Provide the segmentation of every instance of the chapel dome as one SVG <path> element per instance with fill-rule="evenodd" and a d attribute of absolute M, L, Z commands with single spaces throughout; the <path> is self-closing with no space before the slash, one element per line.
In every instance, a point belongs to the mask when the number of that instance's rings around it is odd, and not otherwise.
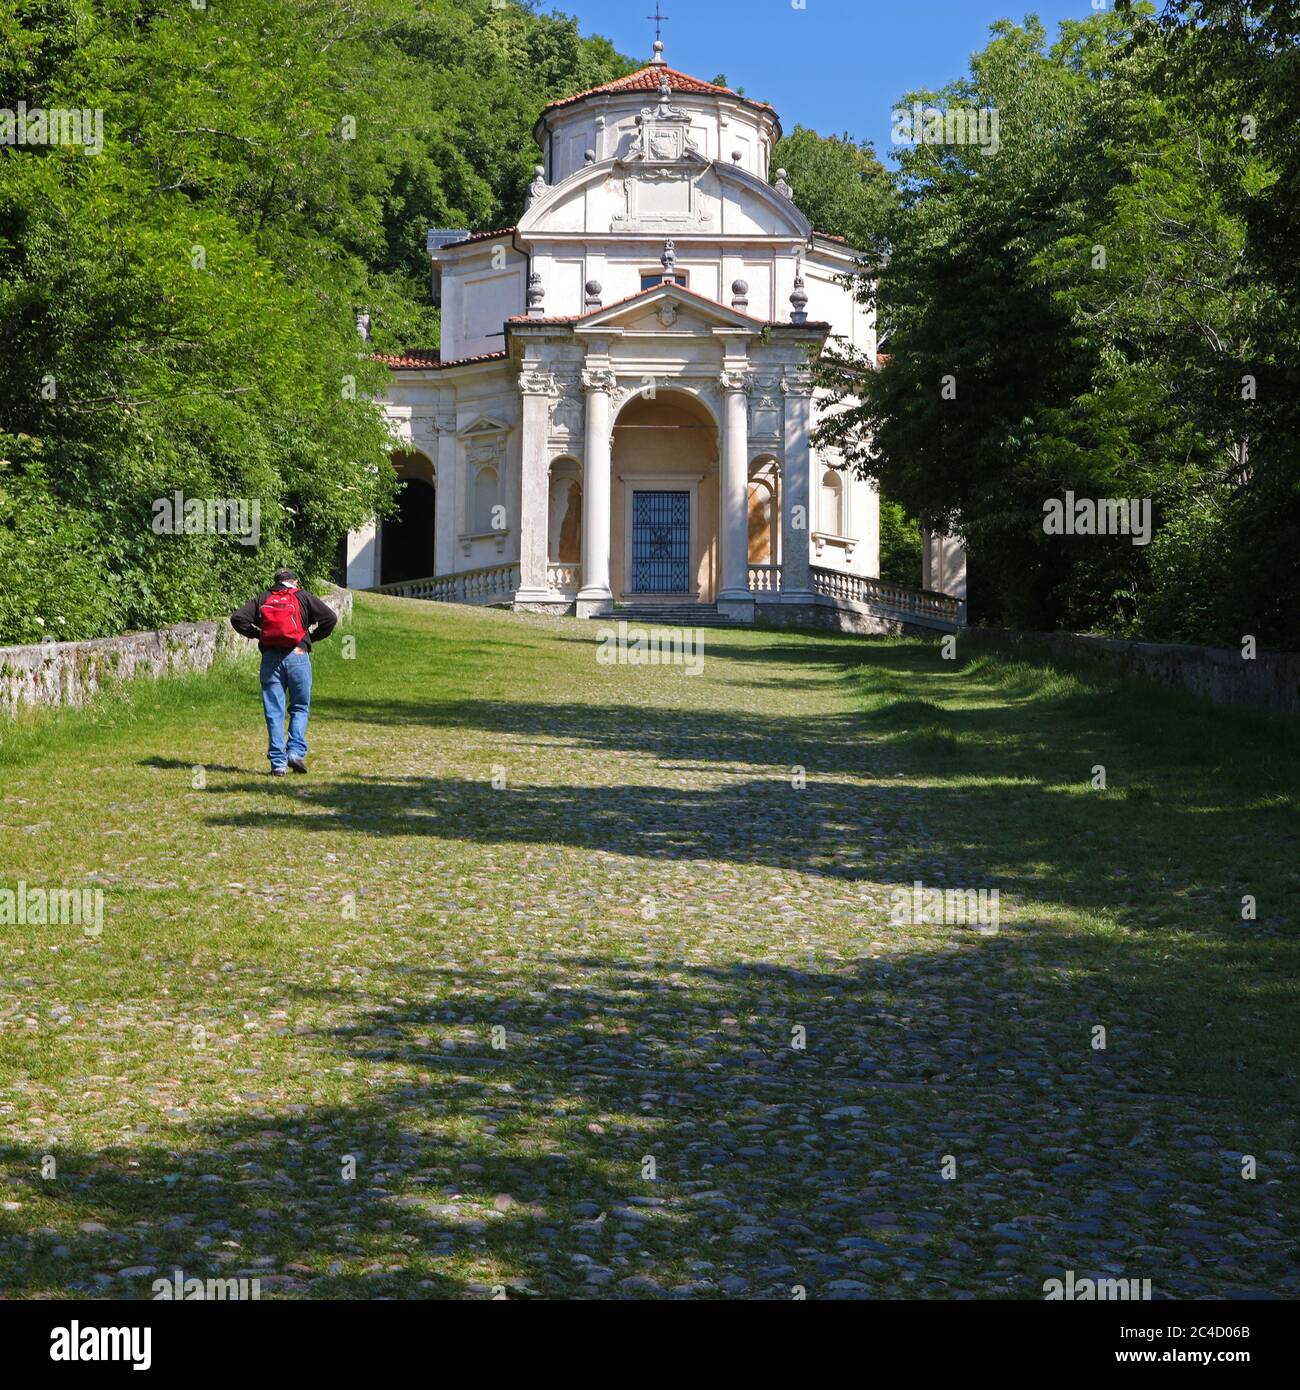
<path fill-rule="evenodd" d="M 534 136 L 543 151 L 547 182 L 554 185 L 582 169 L 586 164 L 624 157 L 636 141 L 638 116 L 662 93 L 665 82 L 673 105 L 689 113 L 694 143 L 706 158 L 734 164 L 766 181 L 771 148 L 782 135 L 781 125 L 774 107 L 669 67 L 663 57 L 663 43 L 655 42 L 655 58 L 637 71 L 589 90 L 552 101 L 543 110 L 534 128 Z"/>

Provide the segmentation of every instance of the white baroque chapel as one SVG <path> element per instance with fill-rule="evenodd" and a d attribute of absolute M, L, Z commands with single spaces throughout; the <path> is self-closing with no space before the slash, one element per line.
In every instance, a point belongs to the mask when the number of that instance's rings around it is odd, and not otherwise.
<path fill-rule="evenodd" d="M 652 62 L 626 77 L 548 105 L 533 130 L 542 153 L 519 225 L 493 232 L 429 232 L 427 241 L 441 317 L 440 348 L 385 357 L 392 383 L 382 403 L 394 437 L 393 461 L 402 484 L 399 513 L 349 535 L 345 571 L 349 586 L 431 599 L 498 605 L 591 617 L 617 612 L 687 621 L 807 623 L 860 631 L 958 627 L 965 619 L 965 558 L 959 541 L 928 535 L 918 588 L 879 581 L 879 495 L 809 438 L 820 410 L 809 363 L 835 337 L 875 357 L 875 321 L 843 280 L 859 258 L 843 240 L 815 231 L 795 204 L 783 169 L 769 180 L 769 157 L 782 128 L 772 107 L 668 68 L 658 41 Z"/>

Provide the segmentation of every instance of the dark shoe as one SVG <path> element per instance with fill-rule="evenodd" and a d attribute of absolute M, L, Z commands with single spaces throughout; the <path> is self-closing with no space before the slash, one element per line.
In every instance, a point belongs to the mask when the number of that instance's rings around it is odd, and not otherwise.
<path fill-rule="evenodd" d="M 286 776 L 287 774 L 287 768 L 281 767 L 273 767 L 270 771 L 270 775 L 277 777 Z"/>
<path fill-rule="evenodd" d="M 288 764 L 289 768 L 295 773 L 302 774 L 306 774 L 308 770 L 306 763 L 304 759 L 290 758 Z"/>

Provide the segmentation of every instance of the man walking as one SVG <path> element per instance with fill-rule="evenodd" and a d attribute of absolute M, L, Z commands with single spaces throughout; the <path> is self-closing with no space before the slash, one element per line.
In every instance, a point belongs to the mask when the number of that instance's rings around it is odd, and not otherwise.
<path fill-rule="evenodd" d="M 288 769 L 306 774 L 307 734 L 312 678 L 310 651 L 313 641 L 327 637 L 337 624 L 337 616 L 322 600 L 300 589 L 296 573 L 283 568 L 274 575 L 274 587 L 233 612 L 230 622 L 238 633 L 257 640 L 262 654 L 260 675 L 263 703 L 268 732 L 268 754 L 272 776 L 285 776 Z M 286 698 L 288 706 L 288 740 L 285 736 Z"/>

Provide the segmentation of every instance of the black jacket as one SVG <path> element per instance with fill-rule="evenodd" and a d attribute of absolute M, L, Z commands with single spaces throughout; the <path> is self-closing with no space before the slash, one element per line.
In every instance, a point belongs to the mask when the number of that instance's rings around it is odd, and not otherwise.
<path fill-rule="evenodd" d="M 297 592 L 306 635 L 301 644 L 310 652 L 313 641 L 325 638 L 334 630 L 338 620 L 333 610 L 319 598 L 299 588 Z M 260 650 L 269 650 L 260 642 L 260 610 L 270 591 L 265 591 L 231 614 L 231 626 L 242 635 L 259 640 Z"/>

